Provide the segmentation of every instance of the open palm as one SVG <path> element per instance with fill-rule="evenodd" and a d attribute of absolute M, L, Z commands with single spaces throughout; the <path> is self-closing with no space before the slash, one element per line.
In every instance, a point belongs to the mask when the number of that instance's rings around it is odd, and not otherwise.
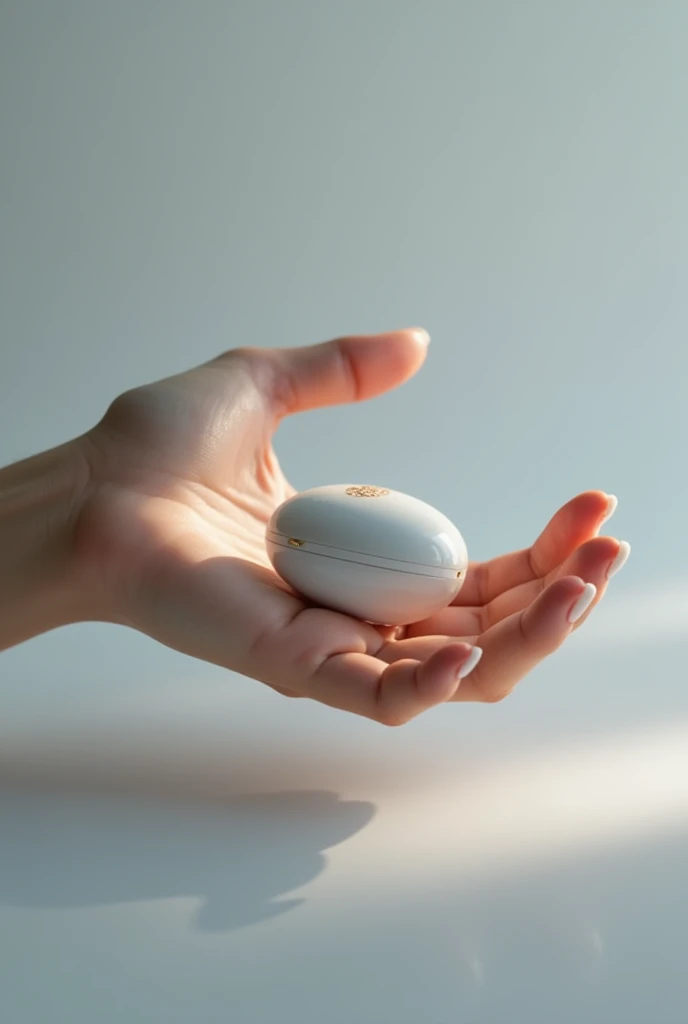
<path fill-rule="evenodd" d="M 465 584 L 454 603 L 427 621 L 406 628 L 402 636 L 300 600 L 272 571 L 265 549 L 265 527 L 275 507 L 294 492 L 282 473 L 271 443 L 282 417 L 319 406 L 368 399 L 404 381 L 422 365 L 428 345 L 423 331 L 400 331 L 392 334 L 344 339 L 299 349 L 236 349 L 192 371 L 122 394 L 84 440 L 91 480 L 78 527 L 79 570 L 92 597 L 92 617 L 127 624 L 182 652 L 250 676 L 287 695 L 305 696 L 394 726 L 430 707 L 450 700 L 499 700 L 545 656 L 556 650 L 603 593 L 608 578 L 628 554 L 628 545 L 596 534 L 616 502 L 600 490 L 579 495 L 557 512 L 532 547 L 483 563 L 471 563 Z"/>

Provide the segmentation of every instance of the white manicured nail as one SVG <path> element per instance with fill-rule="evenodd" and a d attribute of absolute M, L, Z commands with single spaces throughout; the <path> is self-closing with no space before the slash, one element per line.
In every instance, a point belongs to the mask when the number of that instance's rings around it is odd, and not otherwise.
<path fill-rule="evenodd" d="M 483 650 L 479 646 L 474 646 L 466 662 L 462 665 L 457 674 L 459 679 L 465 678 L 469 673 L 473 671 L 479 662 L 483 654 Z"/>
<path fill-rule="evenodd" d="M 612 494 L 608 494 L 608 503 L 606 512 L 601 522 L 601 525 L 607 522 L 614 514 L 618 505 L 618 498 Z"/>
<path fill-rule="evenodd" d="M 630 554 L 631 548 L 630 544 L 623 540 L 620 544 L 618 552 L 615 558 L 610 565 L 607 571 L 606 578 L 609 579 L 617 573 L 623 566 L 626 562 Z"/>
<path fill-rule="evenodd" d="M 568 622 L 571 624 L 575 623 L 587 610 L 590 606 L 595 598 L 597 591 L 595 585 L 591 583 L 587 583 L 582 592 L 568 613 Z"/>

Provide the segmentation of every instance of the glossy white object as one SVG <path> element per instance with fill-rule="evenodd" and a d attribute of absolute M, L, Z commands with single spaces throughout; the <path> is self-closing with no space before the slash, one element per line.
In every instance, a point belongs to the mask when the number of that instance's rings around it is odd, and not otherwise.
<path fill-rule="evenodd" d="M 343 484 L 319 487 L 294 495 L 275 510 L 266 529 L 267 552 L 277 573 L 298 593 L 315 603 L 376 624 L 403 625 L 422 620 L 449 604 L 463 586 L 468 564 L 467 547 L 458 529 L 447 517 L 428 504 L 406 494 L 375 486 Z"/>

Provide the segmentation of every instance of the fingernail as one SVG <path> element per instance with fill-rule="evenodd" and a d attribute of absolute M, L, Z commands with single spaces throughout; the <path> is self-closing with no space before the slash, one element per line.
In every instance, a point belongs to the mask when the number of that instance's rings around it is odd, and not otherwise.
<path fill-rule="evenodd" d="M 428 346 L 431 340 L 429 333 L 425 329 L 421 328 L 414 328 L 413 332 L 418 339 L 425 345 Z"/>
<path fill-rule="evenodd" d="M 601 525 L 607 522 L 614 514 L 618 505 L 618 498 L 612 494 L 607 495 L 608 500 L 607 509 L 604 516 L 601 521 Z"/>
<path fill-rule="evenodd" d="M 570 624 L 575 623 L 585 612 L 590 606 L 596 595 L 597 589 L 593 583 L 586 583 L 583 590 L 570 609 L 567 618 Z"/>
<path fill-rule="evenodd" d="M 473 671 L 481 659 L 483 652 L 482 648 L 474 645 L 466 662 L 462 665 L 458 671 L 457 676 L 460 679 L 465 678 L 469 673 Z"/>
<path fill-rule="evenodd" d="M 606 574 L 606 578 L 609 579 L 617 573 L 625 564 L 630 554 L 631 548 L 630 544 L 623 540 L 620 544 L 618 552 L 613 561 L 611 562 Z"/>

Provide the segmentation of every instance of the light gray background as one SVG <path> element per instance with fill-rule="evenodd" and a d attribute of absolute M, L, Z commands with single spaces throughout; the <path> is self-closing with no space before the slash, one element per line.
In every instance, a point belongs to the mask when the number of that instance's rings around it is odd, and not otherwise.
<path fill-rule="evenodd" d="M 0 657 L 0 1016 L 4 1022 L 328 1024 L 683 1023 L 686 1018 L 688 760 L 686 487 L 688 206 L 688 4 L 677 2 L 365 2 L 4 1 L 0 5 L 0 463 L 49 447 L 89 427 L 121 389 L 188 367 L 236 344 L 296 345 L 344 333 L 422 324 L 434 335 L 429 360 L 417 379 L 370 405 L 312 413 L 285 426 L 278 442 L 283 466 L 299 488 L 351 478 L 383 482 L 426 498 L 456 519 L 477 558 L 529 543 L 558 505 L 581 489 L 600 486 L 621 498 L 613 530 L 633 544 L 632 559 L 584 630 L 501 706 L 441 708 L 398 732 L 277 695 L 113 627 L 79 626 L 44 637 Z"/>

